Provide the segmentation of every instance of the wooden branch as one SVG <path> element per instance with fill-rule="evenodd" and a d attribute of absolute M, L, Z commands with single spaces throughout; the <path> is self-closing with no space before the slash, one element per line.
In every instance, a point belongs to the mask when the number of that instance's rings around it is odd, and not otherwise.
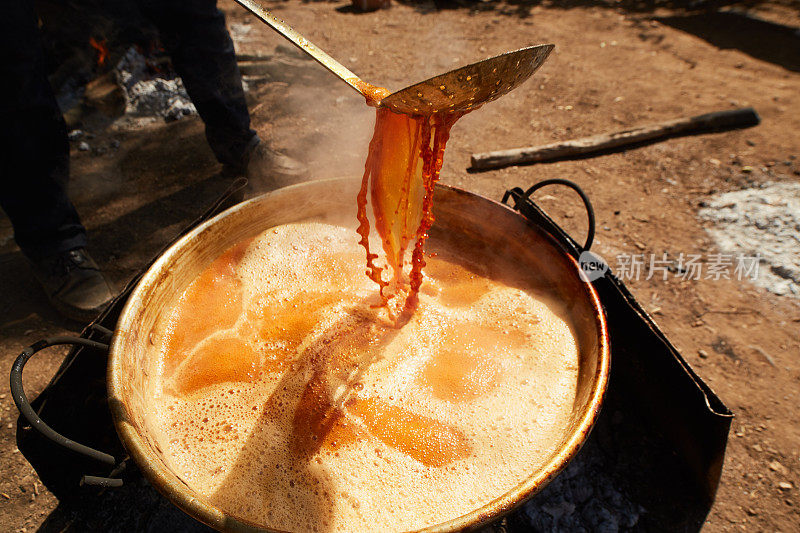
<path fill-rule="evenodd" d="M 760 123 L 760 118 L 754 109 L 749 107 L 739 109 L 715 112 L 687 118 L 683 118 L 612 133 L 599 135 L 534 147 L 530 147 L 473 154 L 471 158 L 472 169 L 479 170 L 498 168 L 511 165 L 540 162 L 584 155 L 662 138 L 702 131 L 739 128 L 753 126 Z"/>

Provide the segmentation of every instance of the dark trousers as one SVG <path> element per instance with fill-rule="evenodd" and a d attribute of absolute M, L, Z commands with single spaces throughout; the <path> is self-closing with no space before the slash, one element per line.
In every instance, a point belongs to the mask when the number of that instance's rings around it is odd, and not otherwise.
<path fill-rule="evenodd" d="M 16 241 L 25 254 L 34 259 L 84 246 L 87 241 L 86 232 L 66 192 L 69 175 L 69 147 L 65 123 L 48 81 L 44 53 L 32 0 L 5 0 L 0 20 L 0 205 L 12 221 Z M 254 139 L 231 39 L 226 29 L 224 15 L 216 8 L 216 0 L 138 0 L 140 9 L 155 25 L 179 75 L 206 126 L 206 138 L 220 163 L 237 166 L 241 163 L 246 147 Z"/>

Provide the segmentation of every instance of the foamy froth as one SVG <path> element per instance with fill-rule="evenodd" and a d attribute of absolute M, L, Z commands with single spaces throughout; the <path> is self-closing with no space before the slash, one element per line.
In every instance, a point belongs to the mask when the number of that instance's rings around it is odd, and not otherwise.
<path fill-rule="evenodd" d="M 211 503 L 243 521 L 282 530 L 351 531 L 405 531 L 439 523 L 464 515 L 504 494 L 541 467 L 563 436 L 576 390 L 578 349 L 564 314 L 503 273 L 511 266 L 497 258 L 469 257 L 455 262 L 453 248 L 432 238 L 429 245 L 439 255 L 429 258 L 418 311 L 398 329 L 385 309 L 377 309 L 376 285 L 364 275 L 364 257 L 352 229 L 315 221 L 273 228 L 225 253 L 189 287 L 165 323 L 157 405 L 162 448 L 168 467 Z"/>

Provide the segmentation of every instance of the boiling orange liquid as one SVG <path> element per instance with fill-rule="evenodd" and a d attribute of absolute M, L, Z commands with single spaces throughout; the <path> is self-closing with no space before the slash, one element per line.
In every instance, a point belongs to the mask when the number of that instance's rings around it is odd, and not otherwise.
<path fill-rule="evenodd" d="M 426 277 L 419 292 L 419 305 L 402 328 L 387 318 L 390 310 L 378 304 L 373 282 L 363 275 L 363 248 L 353 240 L 352 225 L 340 219 L 336 223 L 307 221 L 274 227 L 222 254 L 194 279 L 156 329 L 159 348 L 158 389 L 153 398 L 159 446 L 169 467 L 212 504 L 247 522 L 280 530 L 375 531 L 413 530 L 457 517 L 496 498 L 520 483 L 534 466 L 544 462 L 570 416 L 577 374 L 577 347 L 567 323 L 529 291 L 516 273 L 517 260 L 464 243 L 458 236 L 441 235 L 434 243 L 436 254 L 426 253 Z"/>
<path fill-rule="evenodd" d="M 411 258 L 411 269 L 408 275 L 409 290 L 401 313 L 405 321 L 418 304 L 418 293 L 423 279 L 422 270 L 425 265 L 424 244 L 434 220 L 432 209 L 435 183 L 439 180 L 445 148 L 453 125 L 464 113 L 439 113 L 428 116 L 412 116 L 395 113 L 385 108 L 377 108 L 374 133 L 369 148 L 361 189 L 357 197 L 360 243 L 366 250 L 367 276 L 378 284 L 384 306 L 401 290 L 388 293 L 390 283 L 399 289 L 406 283 L 403 269 L 405 252 L 410 242 L 414 242 Z M 383 269 L 376 265 L 377 254 L 370 251 L 369 237 L 370 225 L 367 215 L 368 194 L 371 201 L 375 223 L 392 275 L 391 279 L 383 279 Z M 363 84 L 368 105 L 377 106 L 382 98 L 389 94 L 388 90 Z"/>

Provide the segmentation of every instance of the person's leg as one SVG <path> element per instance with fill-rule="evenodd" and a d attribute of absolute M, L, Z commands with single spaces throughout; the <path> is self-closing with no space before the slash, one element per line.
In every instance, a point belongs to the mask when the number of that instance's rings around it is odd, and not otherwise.
<path fill-rule="evenodd" d="M 73 206 L 67 196 L 66 189 L 69 173 L 69 150 L 66 127 L 46 75 L 45 61 L 32 0 L 10 0 L 5 3 L 0 21 L 0 141 L 0 204 L 13 224 L 16 242 L 28 257 L 35 259 L 86 246 L 86 233 Z"/>
<path fill-rule="evenodd" d="M 232 40 L 226 29 L 224 15 L 217 9 L 216 0 L 139 0 L 142 11 L 158 28 L 164 45 L 171 57 L 176 71 L 181 77 L 189 95 L 205 124 L 207 140 L 218 160 L 225 165 L 239 166 L 257 135 L 250 127 L 250 120 Z"/>
<path fill-rule="evenodd" d="M 84 250 L 87 241 L 86 232 L 66 192 L 69 175 L 69 148 L 65 123 L 47 78 L 44 55 L 32 0 L 7 0 L 0 18 L 0 205 L 12 221 L 16 242 L 30 261 L 34 273 L 55 307 L 67 317 L 78 320 L 92 320 L 113 296 L 111 288 L 97 266 Z"/>
<path fill-rule="evenodd" d="M 225 172 L 230 175 L 247 175 L 253 189 L 261 191 L 305 180 L 309 174 L 306 166 L 262 143 L 250 125 L 250 120 L 232 40 L 226 28 L 224 15 L 217 9 L 216 0 L 138 0 L 142 11 L 157 27 L 175 67 L 206 126 L 206 137 L 217 158 L 225 167 Z"/>

